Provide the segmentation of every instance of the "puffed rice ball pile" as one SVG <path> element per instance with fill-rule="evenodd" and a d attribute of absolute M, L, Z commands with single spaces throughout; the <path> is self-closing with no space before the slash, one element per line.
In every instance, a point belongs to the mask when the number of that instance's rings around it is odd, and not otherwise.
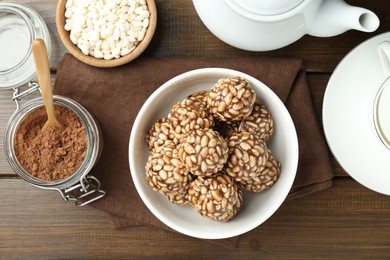
<path fill-rule="evenodd" d="M 221 79 L 208 91 L 201 91 L 194 93 L 173 106 L 166 118 L 160 119 L 153 124 L 146 136 L 146 142 L 149 148 L 150 155 L 146 165 L 146 177 L 150 186 L 156 191 L 164 195 L 172 202 L 180 206 L 189 205 L 202 216 L 218 221 L 227 221 L 236 216 L 243 202 L 243 193 L 241 189 L 253 192 L 261 192 L 271 187 L 279 178 L 281 171 L 280 163 L 272 152 L 268 149 L 267 144 L 273 133 L 273 122 L 271 114 L 263 104 L 256 103 L 256 94 L 247 80 L 241 77 L 235 76 Z"/>
<path fill-rule="evenodd" d="M 70 32 L 70 40 L 81 50 L 84 55 L 89 55 L 99 59 L 109 60 L 122 57 L 132 52 L 139 43 L 144 39 L 149 23 L 149 12 L 146 0 L 67 0 L 65 6 L 65 30 Z"/>

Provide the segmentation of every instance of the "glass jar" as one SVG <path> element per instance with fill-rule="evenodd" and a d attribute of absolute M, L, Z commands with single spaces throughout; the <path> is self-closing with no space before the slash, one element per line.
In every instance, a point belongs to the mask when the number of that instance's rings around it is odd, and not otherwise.
<path fill-rule="evenodd" d="M 14 2 L 0 2 L 0 55 L 1 59 L 0 66 L 0 89 L 13 88 L 21 86 L 35 79 L 36 74 L 31 45 L 36 38 L 41 38 L 45 41 L 49 58 L 51 53 L 51 42 L 48 29 L 44 21 L 38 13 L 29 7 L 23 4 Z"/>
<path fill-rule="evenodd" d="M 86 156 L 81 166 L 69 177 L 65 179 L 54 181 L 44 181 L 36 178 L 29 174 L 17 160 L 14 149 L 15 135 L 19 125 L 26 117 L 30 113 L 43 105 L 42 98 L 36 98 L 28 101 L 21 107 L 19 102 L 22 98 L 39 89 L 39 85 L 33 81 L 36 79 L 36 73 L 34 59 L 32 51 L 32 43 L 35 39 L 40 38 L 44 40 L 49 58 L 51 51 L 51 43 L 48 29 L 44 21 L 37 12 L 26 5 L 14 2 L 0 2 L 0 89 L 7 89 L 12 88 L 14 91 L 12 100 L 16 102 L 16 110 L 9 120 L 6 127 L 4 144 L 5 156 L 11 167 L 23 180 L 37 187 L 45 189 L 58 190 L 65 201 L 74 200 L 77 206 L 82 206 L 90 203 L 105 196 L 105 192 L 100 189 L 100 183 L 95 177 L 88 175 L 90 171 L 99 158 L 102 148 L 102 137 L 98 124 L 93 117 L 85 108 L 75 101 L 69 98 L 60 96 L 54 96 L 54 100 L 55 104 L 63 105 L 76 113 L 86 129 L 88 141 Z M 23 91 L 19 91 L 24 85 L 28 85 L 27 89 Z"/>
<path fill-rule="evenodd" d="M 87 138 L 87 148 L 85 158 L 80 167 L 70 176 L 64 179 L 53 181 L 46 181 L 34 177 L 27 172 L 19 162 L 15 155 L 14 146 L 16 134 L 18 127 L 29 114 L 40 107 L 44 106 L 43 101 L 41 97 L 30 100 L 14 113 L 7 124 L 5 132 L 5 140 L 4 145 L 5 151 L 5 155 L 12 169 L 24 180 L 37 187 L 45 189 L 58 190 L 66 201 L 71 200 L 75 201 L 77 205 L 82 206 L 92 202 L 104 196 L 105 192 L 101 190 L 99 181 L 95 177 L 87 175 L 97 161 L 101 153 L 103 144 L 101 132 L 97 123 L 89 112 L 81 105 L 72 99 L 62 96 L 54 95 L 54 104 L 65 106 L 73 111 L 80 119 L 86 130 Z"/>

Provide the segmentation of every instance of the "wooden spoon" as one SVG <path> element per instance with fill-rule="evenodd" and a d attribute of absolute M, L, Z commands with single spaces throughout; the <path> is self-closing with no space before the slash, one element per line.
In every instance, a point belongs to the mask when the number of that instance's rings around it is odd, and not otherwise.
<path fill-rule="evenodd" d="M 43 129 L 49 126 L 64 127 L 57 119 L 55 115 L 54 108 L 52 87 L 50 74 L 50 70 L 47 52 L 44 40 L 38 38 L 38 39 L 34 40 L 32 44 L 32 49 L 36 68 L 37 72 L 39 86 L 41 91 L 48 118 L 48 119 L 43 128 Z"/>

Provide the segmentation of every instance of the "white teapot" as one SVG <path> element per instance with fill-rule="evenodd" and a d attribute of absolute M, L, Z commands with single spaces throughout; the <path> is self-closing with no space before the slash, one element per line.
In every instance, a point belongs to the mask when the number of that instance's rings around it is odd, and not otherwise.
<path fill-rule="evenodd" d="M 380 23 L 378 17 L 371 11 L 363 8 L 351 6 L 347 4 L 342 0 L 193 0 L 195 8 L 199 16 L 208 29 L 220 39 L 228 44 L 241 49 L 253 51 L 268 51 L 284 47 L 296 41 L 306 34 L 321 37 L 328 37 L 337 35 L 351 29 L 359 30 L 365 32 L 371 32 L 376 30 Z"/>

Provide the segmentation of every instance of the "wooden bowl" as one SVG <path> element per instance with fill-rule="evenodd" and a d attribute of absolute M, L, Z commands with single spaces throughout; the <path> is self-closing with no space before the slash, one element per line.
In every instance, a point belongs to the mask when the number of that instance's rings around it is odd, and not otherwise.
<path fill-rule="evenodd" d="M 114 58 L 110 60 L 100 59 L 96 58 L 92 56 L 83 54 L 81 50 L 70 40 L 70 32 L 64 29 L 66 19 L 65 14 L 66 9 L 65 6 L 66 0 L 58 0 L 57 8 L 56 13 L 56 22 L 57 30 L 62 41 L 67 50 L 75 57 L 81 61 L 87 64 L 98 67 L 114 67 L 122 65 L 127 63 L 133 60 L 139 56 L 146 48 L 149 44 L 154 34 L 156 26 L 157 20 L 157 15 L 156 6 L 154 0 L 146 0 L 150 14 L 149 21 L 149 25 L 146 32 L 144 39 L 140 41 L 134 50 L 125 56 L 118 58 Z"/>

